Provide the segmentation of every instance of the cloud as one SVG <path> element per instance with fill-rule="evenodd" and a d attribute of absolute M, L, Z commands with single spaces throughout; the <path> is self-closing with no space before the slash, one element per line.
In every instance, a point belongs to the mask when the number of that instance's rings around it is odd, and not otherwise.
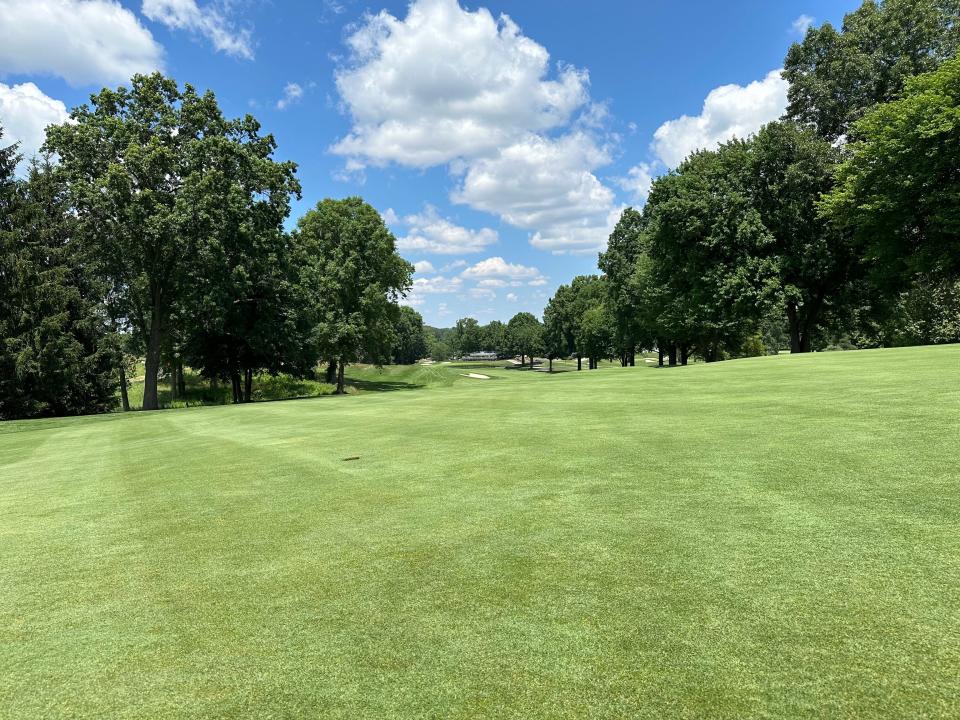
<path fill-rule="evenodd" d="M 10 86 L 0 82 L 0 125 L 5 131 L 0 143 L 4 147 L 16 142 L 20 143 L 19 152 L 24 158 L 17 170 L 22 173 L 28 159 L 37 153 L 45 140 L 45 129 L 48 125 L 63 123 L 69 118 L 65 103 L 45 95 L 32 81 L 22 84 Z"/>
<path fill-rule="evenodd" d="M 456 269 L 467 266 L 468 262 L 464 259 L 457 259 L 447 264 L 441 268 L 441 272 L 449 272 Z"/>
<path fill-rule="evenodd" d="M 400 250 L 428 252 L 438 254 L 462 254 L 479 252 L 498 241 L 498 233 L 490 228 L 482 228 L 478 230 L 472 230 L 455 224 L 448 219 L 441 217 L 434 206 L 427 205 L 422 213 L 406 216 L 402 222 L 410 228 L 407 235 L 397 240 L 397 246 Z"/>
<path fill-rule="evenodd" d="M 437 276 L 429 278 L 414 278 L 412 286 L 412 291 L 418 294 L 442 294 L 459 292 L 462 288 L 462 281 L 459 277 L 449 278 L 441 276 Z"/>
<path fill-rule="evenodd" d="M 427 274 L 434 273 L 435 269 L 431 262 L 427 260 L 422 260 L 414 263 L 414 268 L 416 273 Z"/>
<path fill-rule="evenodd" d="M 517 302 L 518 300 L 518 296 L 514 293 L 508 293 L 506 296 L 507 301 L 512 302 Z"/>
<path fill-rule="evenodd" d="M 202 8 L 197 5 L 196 0 L 143 0 L 141 11 L 150 20 L 161 23 L 171 29 L 184 30 L 207 37 L 217 51 L 248 60 L 254 57 L 249 30 L 236 30 L 213 5 L 209 4 Z"/>
<path fill-rule="evenodd" d="M 542 276 L 532 280 L 527 283 L 530 287 L 531 286 L 537 287 L 546 285 L 548 282 L 547 278 Z"/>
<path fill-rule="evenodd" d="M 794 33 L 801 36 L 805 36 L 808 30 L 815 21 L 815 18 L 809 15 L 803 14 L 794 20 L 791 26 Z"/>
<path fill-rule="evenodd" d="M 603 248 L 621 210 L 615 203 L 614 192 L 598 180 L 592 171 L 610 161 L 608 152 L 598 146 L 588 134 L 575 132 L 554 140 L 533 134 L 503 149 L 493 157 L 479 159 L 469 165 L 461 183 L 452 196 L 453 201 L 496 214 L 513 226 L 533 231 L 530 241 L 535 247 L 556 252 L 588 252 Z"/>
<path fill-rule="evenodd" d="M 163 68 L 163 49 L 133 13 L 112 0 L 0 0 L 0 72 L 7 74 L 51 75 L 61 77 L 74 86 L 128 81 L 133 74 L 149 72 Z"/>
<path fill-rule="evenodd" d="M 304 94 L 303 87 L 297 83 L 290 82 L 285 85 L 282 98 L 276 104 L 277 109 L 284 110 L 290 105 L 299 102 Z"/>
<path fill-rule="evenodd" d="M 669 168 L 674 168 L 691 153 L 699 149 L 713 149 L 720 143 L 736 137 L 744 138 L 760 129 L 763 125 L 780 117 L 786 109 L 788 84 L 781 76 L 781 70 L 772 70 L 763 80 L 751 82 L 746 86 L 731 84 L 716 88 L 707 95 L 700 116 L 685 116 L 663 123 L 654 134 L 652 149 L 659 159 Z"/>
<path fill-rule="evenodd" d="M 502 257 L 496 256 L 482 261 L 466 269 L 461 273 L 462 277 L 470 279 L 493 278 L 524 279 L 541 276 L 538 268 L 508 263 Z"/>
<path fill-rule="evenodd" d="M 385 11 L 368 16 L 347 40 L 352 56 L 350 64 L 336 72 L 336 85 L 354 124 L 349 134 L 334 144 L 332 151 L 338 154 L 364 158 L 377 165 L 392 162 L 420 168 L 444 164 L 458 158 L 488 153 L 532 131 L 539 132 L 562 126 L 588 98 L 588 73 L 563 65 L 551 80 L 549 55 L 545 48 L 523 35 L 518 26 L 505 14 L 496 19 L 487 9 L 463 10 L 456 0 L 414 0 L 404 21 Z"/>
<path fill-rule="evenodd" d="M 623 189 L 628 191 L 636 202 L 641 205 L 646 202 L 653 180 L 653 169 L 650 163 L 641 162 L 637 165 L 629 169 L 627 177 L 617 179 L 617 182 Z"/>
<path fill-rule="evenodd" d="M 470 288 L 468 292 L 471 297 L 477 299 L 486 299 L 491 300 L 496 298 L 496 293 L 491 289 L 487 287 L 481 287 L 476 287 Z"/>

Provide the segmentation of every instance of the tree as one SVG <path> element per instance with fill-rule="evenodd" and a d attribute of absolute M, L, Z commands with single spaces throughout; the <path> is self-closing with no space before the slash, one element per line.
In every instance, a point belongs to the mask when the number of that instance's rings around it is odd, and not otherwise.
<path fill-rule="evenodd" d="M 482 349 L 496 353 L 499 356 L 506 356 L 509 352 L 506 326 L 500 321 L 494 320 L 486 325 L 481 327 L 481 341 Z"/>
<path fill-rule="evenodd" d="M 616 329 L 616 320 L 606 304 L 602 302 L 589 308 L 583 315 L 579 322 L 577 343 L 581 350 L 589 359 L 589 369 L 598 369 L 598 359 L 605 357 L 610 357 L 614 352 L 614 345 Z"/>
<path fill-rule="evenodd" d="M 811 129 L 787 121 L 771 123 L 761 129 L 747 145 L 747 179 L 751 202 L 769 236 L 769 241 L 758 245 L 744 247 L 745 256 L 769 261 L 778 278 L 780 302 L 787 317 L 791 352 L 809 352 L 826 310 L 832 302 L 842 301 L 858 261 L 846 235 L 824 219 L 818 211 L 818 200 L 833 187 L 833 174 L 839 154 L 837 149 L 817 136 Z"/>
<path fill-rule="evenodd" d="M 453 340 L 454 351 L 461 356 L 467 355 L 480 350 L 483 339 L 481 328 L 477 320 L 468 317 L 458 320 L 456 324 Z"/>
<path fill-rule="evenodd" d="M 259 125 L 251 118 L 225 120 L 211 91 L 201 95 L 188 84 L 182 91 L 174 80 L 156 74 L 134 76 L 130 88 L 104 89 L 71 113 L 71 122 L 48 128 L 46 149 L 59 155 L 61 170 L 67 179 L 83 242 L 90 246 L 110 287 L 110 315 L 128 322 L 145 349 L 144 409 L 158 408 L 157 381 L 162 352 L 174 308 L 184 304 L 189 283 L 199 277 L 190 266 L 211 244 L 246 240 L 228 236 L 244 226 L 234 215 L 240 206 L 255 214 L 269 207 L 268 214 L 282 207 L 292 186 L 292 164 L 282 163 L 266 171 L 274 145 L 272 138 L 258 136 Z"/>
<path fill-rule="evenodd" d="M 600 254 L 598 265 L 605 275 L 609 307 L 614 318 L 615 332 L 614 342 L 623 365 L 635 365 L 635 353 L 639 344 L 646 340 L 647 328 L 641 324 L 641 312 L 634 282 L 634 273 L 638 260 L 645 251 L 643 240 L 643 215 L 632 208 L 627 208 L 622 214 L 608 240 L 607 249 Z"/>
<path fill-rule="evenodd" d="M 27 180 L 17 182 L 12 175 L 18 159 L 15 147 L 0 147 L 0 419 L 86 414 L 107 411 L 116 405 L 118 348 L 112 340 L 103 305 L 104 288 L 93 275 L 91 258 L 85 257 L 75 238 L 76 220 L 69 211 L 62 182 L 47 158 L 31 164 Z"/>
<path fill-rule="evenodd" d="M 543 352 L 544 347 L 543 326 L 535 316 L 528 312 L 519 312 L 507 323 L 507 333 L 511 347 L 516 354 L 530 357 L 530 364 L 532 369 L 534 362 L 534 355 Z"/>
<path fill-rule="evenodd" d="M 854 126 L 850 155 L 838 170 L 838 186 L 824 201 L 824 211 L 831 221 L 852 231 L 863 254 L 873 262 L 876 276 L 883 285 L 899 290 L 917 272 L 948 279 L 960 273 L 960 163 L 960 58 L 945 62 L 938 70 L 907 80 L 904 98 L 876 106 Z"/>
<path fill-rule="evenodd" d="M 394 324 L 394 341 L 391 353 L 393 363 L 407 365 L 415 363 L 429 353 L 425 334 L 422 316 L 413 308 L 406 306 L 400 306 L 397 319 Z"/>
<path fill-rule="evenodd" d="M 693 345 L 707 361 L 716 360 L 725 353 L 737 351 L 767 313 L 779 287 L 776 263 L 766 251 L 775 242 L 753 201 L 748 175 L 749 143 L 736 140 L 721 146 L 717 151 L 700 151 L 690 156 L 674 172 L 656 179 L 644 210 L 654 281 L 665 300 L 657 317 L 658 347 L 668 343 L 671 365 L 675 364 L 678 345 L 683 356 L 686 346 Z"/>
<path fill-rule="evenodd" d="M 294 233 L 295 251 L 295 266 L 299 268 L 299 284 L 302 305 L 313 328 L 310 341 L 319 357 L 329 358 L 337 363 L 337 394 L 345 393 L 344 367 L 363 358 L 378 364 L 388 359 L 393 341 L 393 325 L 400 312 L 397 302 L 410 287 L 413 266 L 397 254 L 394 238 L 375 209 L 357 196 L 341 200 L 325 199 L 301 218 Z"/>
<path fill-rule="evenodd" d="M 789 82 L 787 117 L 811 125 L 823 137 L 834 140 L 847 134 L 851 125 L 872 105 L 894 99 L 902 92 L 909 77 L 935 69 L 942 61 L 955 55 L 960 45 L 960 0 L 866 0 L 860 8 L 845 16 L 842 28 L 839 32 L 829 23 L 809 29 L 802 42 L 793 45 L 788 52 L 782 76 Z"/>

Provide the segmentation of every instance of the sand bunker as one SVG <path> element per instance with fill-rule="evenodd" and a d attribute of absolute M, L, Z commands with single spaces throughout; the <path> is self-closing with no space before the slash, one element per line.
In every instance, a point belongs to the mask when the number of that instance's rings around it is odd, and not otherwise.
<path fill-rule="evenodd" d="M 462 376 L 471 378 L 476 379 L 489 379 L 491 377 L 483 374 L 475 373 L 467 373 L 465 374 L 461 373 Z"/>

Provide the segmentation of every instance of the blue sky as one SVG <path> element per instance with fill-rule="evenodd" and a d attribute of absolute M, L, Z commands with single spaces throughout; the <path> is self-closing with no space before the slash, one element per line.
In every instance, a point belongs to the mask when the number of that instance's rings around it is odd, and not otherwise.
<path fill-rule="evenodd" d="M 642 204 L 651 178 L 673 166 L 690 150 L 753 131 L 782 112 L 786 88 L 777 73 L 786 51 L 809 23 L 838 22 L 859 2 L 814 0 L 572 2 L 552 0 L 458 4 L 457 0 L 418 0 L 414 2 L 199 0 L 0 0 L 0 124 L 30 152 L 42 142 L 43 128 L 104 85 L 118 85 L 133 72 L 160 68 L 180 81 L 214 90 L 227 115 L 254 114 L 279 143 L 278 157 L 297 161 L 304 199 L 295 205 L 290 223 L 324 197 L 362 196 L 386 216 L 404 255 L 419 267 L 409 300 L 430 324 L 448 326 L 462 316 L 505 320 L 522 309 L 539 314 L 556 286 L 577 274 L 595 272 L 597 254 L 623 206 Z"/>

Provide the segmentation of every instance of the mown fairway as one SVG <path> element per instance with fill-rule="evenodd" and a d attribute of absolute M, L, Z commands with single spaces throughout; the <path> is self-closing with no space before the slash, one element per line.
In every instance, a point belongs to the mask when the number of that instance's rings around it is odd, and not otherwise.
<path fill-rule="evenodd" d="M 438 366 L 409 375 L 427 387 L 406 391 L 402 374 L 358 396 L 4 424 L 0 434 L 0 717 L 277 717 L 728 717 L 957 717 L 960 702 L 960 346 L 753 359 L 664 370 L 637 368 L 547 374 L 474 368 L 492 380 L 461 378 L 466 368 Z"/>

